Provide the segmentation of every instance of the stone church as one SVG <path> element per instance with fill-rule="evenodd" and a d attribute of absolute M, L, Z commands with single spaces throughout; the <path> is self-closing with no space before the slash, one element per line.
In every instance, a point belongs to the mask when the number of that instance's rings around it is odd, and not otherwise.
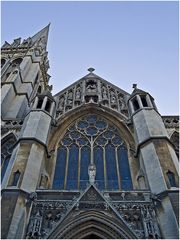
<path fill-rule="evenodd" d="M 88 74 L 53 96 L 51 92 L 52 88 L 49 84 L 50 77 L 48 73 L 49 63 L 48 59 L 47 44 L 49 25 L 33 36 L 21 41 L 21 38 L 15 39 L 12 44 L 5 42 L 1 50 L 1 107 L 2 115 L 1 136 L 1 179 L 2 183 L 1 218 L 1 238 L 6 239 L 146 239 L 178 239 L 178 157 L 179 153 L 178 134 L 179 120 L 178 116 L 162 116 L 159 112 L 152 95 L 133 84 L 132 94 L 127 92 L 95 74 L 93 68 L 88 68 Z"/>

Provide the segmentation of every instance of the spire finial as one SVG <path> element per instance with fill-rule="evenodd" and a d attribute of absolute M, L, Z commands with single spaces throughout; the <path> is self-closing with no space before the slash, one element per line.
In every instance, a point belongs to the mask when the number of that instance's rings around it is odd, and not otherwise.
<path fill-rule="evenodd" d="M 95 72 L 95 69 L 91 67 L 91 68 L 88 69 L 88 70 L 91 74 L 94 70 Z"/>
<path fill-rule="evenodd" d="M 137 84 L 133 84 L 132 88 L 137 89 Z"/>

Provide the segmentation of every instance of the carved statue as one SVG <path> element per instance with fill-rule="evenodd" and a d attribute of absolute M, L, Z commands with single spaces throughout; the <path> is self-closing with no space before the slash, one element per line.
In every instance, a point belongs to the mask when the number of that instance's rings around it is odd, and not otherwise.
<path fill-rule="evenodd" d="M 88 92 L 96 92 L 96 84 L 94 83 L 90 83 L 92 84 L 88 84 L 87 88 Z"/>
<path fill-rule="evenodd" d="M 120 96 L 119 99 L 119 101 L 120 109 L 124 109 L 125 107 L 125 103 L 124 98 Z"/>
<path fill-rule="evenodd" d="M 58 109 L 61 111 L 63 111 L 64 105 L 64 97 L 61 97 L 59 100 Z"/>
<path fill-rule="evenodd" d="M 103 99 L 107 99 L 108 98 L 107 94 L 107 90 L 105 86 L 103 86 L 102 89 L 102 97 Z"/>
<path fill-rule="evenodd" d="M 116 96 L 114 92 L 115 91 L 111 91 L 110 93 L 111 103 L 116 103 Z"/>
<path fill-rule="evenodd" d="M 67 100 L 67 104 L 70 105 L 72 104 L 73 100 L 73 92 L 71 90 L 68 94 Z"/>
<path fill-rule="evenodd" d="M 95 182 L 96 170 L 96 166 L 94 164 L 90 164 L 88 168 L 89 180 L 89 181 L 91 184 Z"/>
<path fill-rule="evenodd" d="M 41 175 L 40 188 L 42 189 L 46 189 L 47 188 L 48 176 L 44 174 Z"/>
<path fill-rule="evenodd" d="M 76 92 L 75 99 L 78 100 L 81 98 L 81 94 L 79 86 L 76 90 Z"/>

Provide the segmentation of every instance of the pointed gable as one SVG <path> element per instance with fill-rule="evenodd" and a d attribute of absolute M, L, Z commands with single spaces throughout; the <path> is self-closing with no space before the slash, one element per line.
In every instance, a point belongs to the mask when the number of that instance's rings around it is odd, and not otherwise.
<path fill-rule="evenodd" d="M 49 24 L 37 33 L 31 38 L 31 43 L 32 45 L 36 45 L 40 44 L 46 51 L 46 49 L 48 38 L 49 28 L 50 24 Z"/>
<path fill-rule="evenodd" d="M 83 193 L 81 193 L 80 197 L 76 199 L 69 209 L 63 217 L 51 232 L 47 238 L 60 238 L 65 236 L 69 234 L 69 231 L 74 231 L 71 229 L 76 228 L 76 223 L 77 225 L 80 217 L 80 223 L 82 218 L 84 222 L 89 221 L 93 224 L 93 220 L 95 223 L 95 225 L 104 222 L 104 226 L 105 228 L 109 225 L 114 226 L 114 230 L 120 235 L 118 236 L 123 236 L 123 238 L 137 238 L 135 233 L 128 225 L 117 211 L 111 204 L 102 194 L 96 187 L 94 184 L 90 184 Z M 77 218 L 73 218 L 76 214 L 74 213 L 80 210 L 79 214 L 77 214 Z M 67 231 L 67 223 L 69 223 L 70 228 Z M 114 221 L 112 218 L 113 215 Z M 104 221 L 106 220 L 106 224 Z M 83 210 L 88 210 L 86 211 Z"/>
<path fill-rule="evenodd" d="M 130 94 L 118 87 L 112 84 L 94 73 L 94 68 L 88 69 L 89 73 L 77 81 L 54 96 L 56 100 L 57 104 L 57 118 L 58 118 L 67 112 L 81 106 L 89 104 L 95 104 L 94 106 L 98 104 L 102 107 L 110 109 L 114 111 L 118 112 L 124 116 L 124 118 L 128 117 L 128 113 L 127 100 L 129 98 Z"/>

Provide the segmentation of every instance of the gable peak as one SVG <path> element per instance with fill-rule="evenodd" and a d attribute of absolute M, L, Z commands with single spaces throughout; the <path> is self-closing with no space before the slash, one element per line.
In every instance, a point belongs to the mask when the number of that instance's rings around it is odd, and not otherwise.
<path fill-rule="evenodd" d="M 40 40 L 45 48 L 46 48 L 48 37 L 49 30 L 50 24 L 49 22 L 49 24 L 34 35 L 31 39 L 33 46 L 36 42 L 37 44 Z"/>

